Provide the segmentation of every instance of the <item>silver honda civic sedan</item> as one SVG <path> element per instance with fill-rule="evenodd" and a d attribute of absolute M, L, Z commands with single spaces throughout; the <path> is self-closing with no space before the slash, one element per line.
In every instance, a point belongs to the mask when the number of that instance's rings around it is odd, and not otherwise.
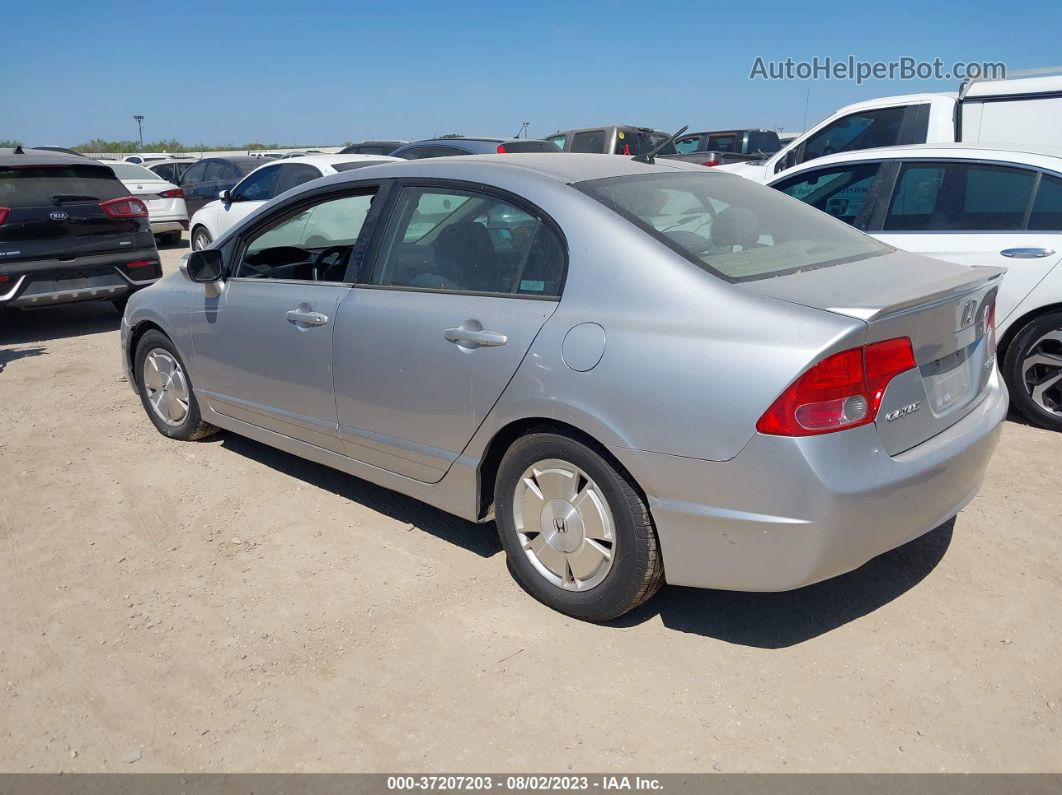
<path fill-rule="evenodd" d="M 572 616 L 598 621 L 617 617 L 648 599 L 663 583 L 749 591 L 789 590 L 846 572 L 950 519 L 971 500 L 980 486 L 1008 406 L 995 363 L 994 304 L 1002 270 L 968 268 L 897 251 L 787 196 L 732 175 L 672 161 L 645 164 L 615 155 L 506 154 L 432 159 L 373 166 L 311 182 L 273 199 L 205 250 L 189 254 L 178 272 L 130 298 L 120 339 L 127 374 L 155 428 L 175 440 L 197 440 L 223 428 L 387 487 L 469 520 L 496 523 L 514 577 L 535 599 Z"/>

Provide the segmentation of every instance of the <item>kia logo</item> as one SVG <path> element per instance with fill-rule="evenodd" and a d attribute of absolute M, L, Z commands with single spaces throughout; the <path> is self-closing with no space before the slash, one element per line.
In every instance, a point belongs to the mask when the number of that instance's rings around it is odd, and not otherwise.
<path fill-rule="evenodd" d="M 52 211 L 49 215 L 50 218 L 55 221 L 63 221 L 69 219 L 69 213 L 65 211 L 61 210 L 55 210 L 57 211 Z"/>

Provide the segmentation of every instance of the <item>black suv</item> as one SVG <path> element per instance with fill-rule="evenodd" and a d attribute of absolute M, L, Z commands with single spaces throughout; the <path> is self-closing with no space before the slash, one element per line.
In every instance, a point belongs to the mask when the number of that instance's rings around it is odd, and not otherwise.
<path fill-rule="evenodd" d="M 147 207 L 140 199 L 131 196 L 110 167 L 89 159 L 50 151 L 17 148 L 0 150 L 0 308 L 36 307 L 96 299 L 111 300 L 121 312 L 129 294 L 158 280 L 162 275 L 158 251 L 149 227 Z"/>

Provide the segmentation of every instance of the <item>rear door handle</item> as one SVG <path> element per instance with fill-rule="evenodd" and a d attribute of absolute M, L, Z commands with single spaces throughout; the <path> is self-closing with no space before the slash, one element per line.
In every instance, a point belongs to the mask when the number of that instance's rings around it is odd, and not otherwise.
<path fill-rule="evenodd" d="M 507 336 L 498 332 L 483 330 L 471 330 L 458 327 L 445 329 L 444 336 L 448 341 L 469 346 L 484 347 L 495 347 L 505 345 L 507 341 Z"/>
<path fill-rule="evenodd" d="M 293 323 L 314 326 L 320 326 L 328 323 L 328 316 L 318 312 L 306 312 L 295 309 L 287 312 L 286 315 L 287 320 Z"/>
<path fill-rule="evenodd" d="M 1027 248 L 1017 247 L 1003 250 L 1000 252 L 1002 256 L 1013 258 L 1042 258 L 1055 254 L 1054 250 L 1046 248 Z"/>

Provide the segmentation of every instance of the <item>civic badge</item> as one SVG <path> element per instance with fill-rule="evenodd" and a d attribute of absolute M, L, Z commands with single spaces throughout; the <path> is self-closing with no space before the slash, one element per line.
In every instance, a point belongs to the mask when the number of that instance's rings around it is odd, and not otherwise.
<path fill-rule="evenodd" d="M 69 213 L 63 210 L 58 210 L 50 212 L 49 216 L 51 220 L 58 221 L 63 221 L 69 219 Z"/>

